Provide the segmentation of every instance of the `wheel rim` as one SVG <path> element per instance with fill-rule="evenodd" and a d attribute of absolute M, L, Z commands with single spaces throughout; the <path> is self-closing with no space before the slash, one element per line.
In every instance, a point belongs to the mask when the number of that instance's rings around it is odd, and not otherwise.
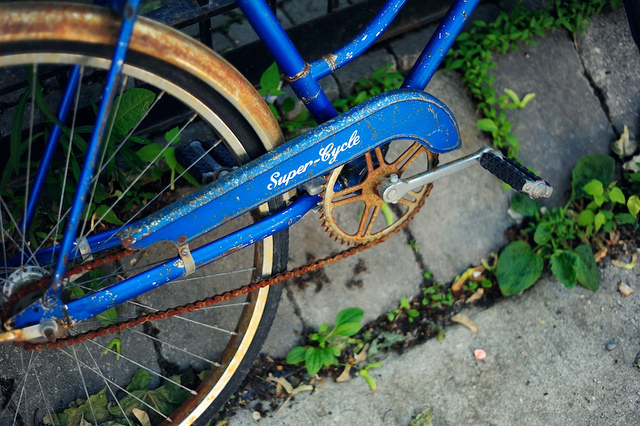
<path fill-rule="evenodd" d="M 198 390 L 198 396 L 190 399 L 183 409 L 175 412 L 171 416 L 172 420 L 185 419 L 185 422 L 189 423 L 200 414 L 218 396 L 234 374 L 252 342 L 264 310 L 269 293 L 269 289 L 262 289 L 257 294 L 248 296 L 240 305 L 235 305 L 234 309 L 242 309 L 242 313 L 238 314 L 242 320 L 230 320 L 234 323 L 237 322 L 237 328 L 228 326 L 224 330 L 233 333 L 226 344 L 222 345 L 225 349 L 217 357 L 222 360 L 220 368 L 216 368 L 207 376 Z M 246 152 L 237 148 L 242 146 L 233 135 L 232 131 L 228 129 L 217 115 L 211 113 L 205 105 L 199 103 L 197 99 L 185 92 L 181 92 L 179 88 L 168 81 L 151 74 L 144 70 L 127 66 L 124 72 L 133 79 L 152 80 L 155 86 L 160 87 L 165 90 L 168 94 L 179 97 L 191 108 L 197 111 L 199 117 L 209 122 L 219 135 L 225 135 L 228 140 L 235 157 L 240 158 L 246 157 Z M 30 404 L 23 400 L 23 389 L 32 390 L 39 388 L 39 379 L 30 384 L 31 376 L 36 370 L 45 368 L 44 364 L 57 365 L 51 359 L 54 355 L 25 354 L 27 359 L 22 359 L 18 365 L 18 358 L 25 356 L 16 348 L 9 349 L 3 344 L 0 351 L 5 352 L 4 356 L 14 361 L 15 368 L 24 370 L 27 379 L 22 385 L 19 380 L 15 380 L 20 391 L 14 391 L 5 403 L 8 408 L 17 407 L 16 414 L 24 410 L 25 414 L 29 414 Z M 259 252 L 254 256 L 257 260 L 253 270 L 243 271 L 243 275 L 267 275 L 271 273 L 273 259 L 272 255 L 273 245 L 272 239 L 268 239 L 255 248 Z M 87 67 L 104 68 L 108 62 L 101 59 L 94 59 L 89 60 L 75 55 L 57 55 L 52 62 L 81 63 Z M 3 65 L 16 66 L 21 63 L 29 63 L 52 60 L 52 58 L 36 54 L 31 55 L 17 55 L 10 58 L 0 58 Z M 131 343 L 121 340 L 123 347 L 130 345 L 134 347 L 136 339 L 145 338 L 156 331 L 152 330 L 143 330 L 135 338 L 131 338 Z M 90 358 L 81 361 L 75 358 L 76 367 L 79 373 L 86 369 L 90 372 Z M 3 200 L 3 222 L 13 222 L 13 227 L 18 228 L 17 219 L 8 218 L 7 202 Z M 85 383 L 87 381 L 85 377 L 80 377 L 79 382 L 83 383 L 83 388 L 79 394 L 84 398 L 88 395 L 95 395 L 94 391 L 83 389 L 92 386 Z M 62 358 L 78 357 L 78 351 L 75 349 L 57 354 Z M 118 394 L 118 389 L 107 380 L 101 378 L 102 382 L 97 384 L 111 389 L 114 394 Z M 159 300 L 170 298 L 174 304 L 178 304 L 173 293 L 168 293 L 172 296 L 162 295 L 157 296 Z M 155 347 L 155 343 L 146 343 L 154 346 L 153 350 L 149 350 L 147 354 L 162 354 L 163 350 Z M 105 354 L 100 355 L 105 349 L 99 347 L 94 349 L 95 355 L 101 357 Z M 166 359 L 162 361 L 180 365 L 181 361 Z M 153 301 L 145 300 L 145 302 L 130 309 L 144 309 L 140 306 Z M 139 268 L 143 261 L 135 259 L 135 267 Z M 62 393 L 66 393 L 66 387 L 61 386 L 56 387 Z M 35 101 L 31 101 L 31 111 L 37 108 Z M 46 407 L 46 411 L 57 410 L 52 405 Z M 9 411 L 5 410 L 1 415 L 6 419 Z M 4 246 L 12 244 L 3 237 Z M 121 273 L 128 272 L 127 266 L 120 269 Z M 88 351 L 89 343 L 80 349 Z M 178 348 L 169 349 L 165 347 L 164 351 L 174 351 Z M 241 219 L 236 226 L 241 226 L 244 219 Z M 224 261 L 231 262 L 237 260 L 230 258 Z M 201 290 L 210 294 L 212 289 Z M 105 376 L 116 372 L 100 373 Z M 191 410 L 195 410 L 189 418 L 188 415 Z M 107 356 L 116 356 L 107 351 Z M 121 369 L 120 365 L 111 369 Z M 225 333 L 218 329 L 217 333 Z M 209 364 L 212 360 L 204 361 Z M 161 347 L 167 344 L 162 342 Z M 200 366 L 204 362 L 200 360 Z M 79 376 L 84 376 L 81 372 Z M 14 418 L 16 421 L 19 416 Z M 3 189 L 7 189 L 6 185 Z M 2 250 L 6 253 L 6 249 Z M 234 274 L 234 278 L 238 275 Z"/>

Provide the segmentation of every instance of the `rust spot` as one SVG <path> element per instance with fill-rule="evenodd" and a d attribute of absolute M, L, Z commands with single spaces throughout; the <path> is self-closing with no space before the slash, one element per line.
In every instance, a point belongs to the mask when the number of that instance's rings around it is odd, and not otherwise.
<path fill-rule="evenodd" d="M 179 244 L 183 244 L 185 243 L 187 239 L 186 235 L 182 235 L 177 239 L 179 240 L 177 240 Z"/>
<path fill-rule="evenodd" d="M 129 249 L 135 243 L 135 239 L 131 236 L 127 237 L 122 240 L 121 241 L 122 246 L 126 249 Z"/>
<path fill-rule="evenodd" d="M 336 58 L 337 60 L 337 55 L 330 53 L 331 54 L 323 55 L 322 58 L 328 65 L 331 70 L 334 71 L 337 69 Z"/>
<path fill-rule="evenodd" d="M 310 68 L 309 64 L 305 62 L 304 69 L 294 76 L 291 77 L 287 76 L 284 78 L 289 82 L 293 82 L 309 74 L 310 70 Z"/>

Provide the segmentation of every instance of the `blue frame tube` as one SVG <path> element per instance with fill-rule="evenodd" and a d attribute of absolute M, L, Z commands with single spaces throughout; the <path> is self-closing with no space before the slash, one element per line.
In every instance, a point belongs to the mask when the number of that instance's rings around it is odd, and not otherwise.
<path fill-rule="evenodd" d="M 116 90 L 116 83 L 122 71 L 140 0 L 128 0 L 125 5 L 122 25 L 110 69 L 108 73 L 103 98 L 98 111 L 96 125 L 93 130 L 79 182 L 69 216 L 68 221 L 61 245 L 60 255 L 57 259 L 52 279 L 52 284 L 45 296 L 48 303 L 55 304 L 59 298 L 63 285 L 64 276 L 69 257 L 79 226 L 98 157 L 106 129 L 107 121 Z"/>
<path fill-rule="evenodd" d="M 253 28 L 261 39 L 266 45 L 294 91 L 303 102 L 318 123 L 322 123 L 337 116 L 337 112 L 316 80 L 311 74 L 309 66 L 300 55 L 271 9 L 264 0 L 237 0 L 238 5 Z"/>
<path fill-rule="evenodd" d="M 26 234 L 26 230 L 29 229 L 34 216 L 42 189 L 62 131 L 61 127 L 56 123 L 54 123 L 51 133 L 37 171 L 31 193 L 27 204 L 26 215 L 23 219 L 22 227 L 24 236 Z M 58 113 L 58 120 L 63 126 L 66 119 L 77 88 L 80 77 L 80 66 L 76 65 L 73 68 L 69 76 L 69 80 L 62 97 Z"/>
<path fill-rule="evenodd" d="M 184 275 L 185 271 L 184 265 L 177 257 L 151 269 L 85 297 L 71 302 L 66 305 L 66 313 L 72 322 L 82 321 L 92 318 L 110 308 L 131 299 L 180 277 Z M 281 211 L 265 218 L 236 232 L 232 233 L 192 251 L 191 253 L 197 268 L 201 267 L 273 235 L 291 226 L 303 217 L 307 212 L 315 207 L 321 200 L 321 196 L 310 196 L 305 194 L 298 198 L 292 205 Z M 39 300 L 16 316 L 14 325 L 19 328 L 39 322 L 44 315 Z"/>
<path fill-rule="evenodd" d="M 332 73 L 339 68 L 354 60 L 375 43 L 395 18 L 405 4 L 407 0 L 388 0 L 372 20 L 354 39 L 331 54 L 325 55 L 320 59 L 314 61 L 310 64 L 312 76 L 316 79 L 320 79 Z"/>
<path fill-rule="evenodd" d="M 481 0 L 457 0 L 451 7 L 424 49 L 402 85 L 403 88 L 411 88 L 420 90 L 424 90 L 430 80 L 433 76 L 455 40 L 462 30 L 465 24 L 480 1 Z"/>

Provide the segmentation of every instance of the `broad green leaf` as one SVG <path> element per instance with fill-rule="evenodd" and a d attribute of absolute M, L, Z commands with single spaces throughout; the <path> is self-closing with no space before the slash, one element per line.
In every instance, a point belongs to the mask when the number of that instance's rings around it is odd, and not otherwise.
<path fill-rule="evenodd" d="M 534 252 L 526 242 L 520 241 L 516 241 L 509 244 L 499 256 L 498 263 L 496 270 L 496 277 L 501 291 L 504 296 L 510 296 L 518 294 L 526 289 L 535 283 L 541 275 L 543 267 L 543 260 L 541 256 Z"/>
<path fill-rule="evenodd" d="M 155 410 L 167 416 L 169 415 L 191 395 L 190 392 L 169 381 L 165 381 L 161 386 L 153 390 L 135 390 L 120 400 L 120 404 L 127 416 L 131 416 L 134 409 L 142 410 L 148 413 L 152 424 L 159 424 L 163 419 Z M 119 406 L 115 406 L 110 409 L 110 414 L 118 418 L 124 417 Z M 170 379 L 180 384 L 180 376 L 172 376 Z M 150 405 L 154 410 L 149 409 Z"/>
<path fill-rule="evenodd" d="M 594 179 L 584 185 L 583 189 L 585 193 L 592 196 L 592 197 L 601 196 L 604 192 L 604 188 L 603 183 L 599 181 Z"/>
<path fill-rule="evenodd" d="M 126 136 L 143 118 L 147 113 L 156 96 L 151 90 L 134 87 L 127 90 L 123 93 L 115 98 L 113 104 L 114 108 L 117 107 L 116 115 L 114 119 L 111 140 L 119 140 Z"/>
<path fill-rule="evenodd" d="M 107 408 L 108 400 L 106 396 L 106 387 L 96 394 L 89 397 L 89 401 L 79 399 L 75 401 L 76 406 L 72 406 L 66 409 L 61 413 L 55 414 L 60 424 L 72 426 L 79 426 L 87 423 L 92 424 L 99 424 L 108 420 L 110 416 L 110 412 Z"/>
<path fill-rule="evenodd" d="M 592 210 L 588 209 L 581 211 L 580 213 L 577 220 L 578 225 L 584 227 L 593 224 L 595 218 L 595 214 Z"/>
<path fill-rule="evenodd" d="M 610 190 L 609 195 L 611 202 L 617 203 L 625 205 L 626 203 L 626 199 L 621 189 L 617 187 L 615 187 Z"/>
<path fill-rule="evenodd" d="M 478 120 L 477 125 L 478 129 L 484 131 L 493 133 L 498 131 L 498 127 L 497 126 L 493 120 L 488 118 Z"/>
<path fill-rule="evenodd" d="M 577 275 L 577 279 L 580 284 L 591 291 L 597 291 L 600 283 L 600 276 L 596 262 L 591 247 L 583 244 L 579 246 L 575 249 L 575 253 L 579 256 L 580 260 L 578 263 Z"/>
<path fill-rule="evenodd" d="M 159 154 L 161 153 L 164 147 L 157 143 L 153 143 L 146 145 L 137 151 L 137 154 L 142 161 L 147 162 L 152 162 L 158 159 Z"/>
<path fill-rule="evenodd" d="M 347 323 L 361 323 L 364 313 L 362 309 L 358 308 L 346 308 L 338 313 L 336 317 L 336 328 L 341 325 Z"/>
<path fill-rule="evenodd" d="M 608 185 L 613 179 L 615 168 L 615 160 L 610 156 L 603 154 L 591 154 L 583 157 L 579 160 L 572 172 L 572 199 L 576 199 L 585 196 L 584 186 L 594 179 L 598 180 L 604 185 Z"/>
<path fill-rule="evenodd" d="M 323 364 L 323 356 L 321 350 L 313 347 L 309 347 L 305 353 L 305 364 L 308 374 L 314 375 L 322 368 Z"/>
<path fill-rule="evenodd" d="M 118 219 L 114 211 L 107 205 L 101 204 L 96 209 L 95 214 L 99 220 L 112 224 L 117 225 L 122 225 L 125 223 Z"/>
<path fill-rule="evenodd" d="M 363 326 L 358 322 L 353 322 L 351 323 L 345 323 L 340 325 L 335 328 L 335 334 L 342 336 L 348 337 L 353 335 L 357 333 Z"/>
<path fill-rule="evenodd" d="M 290 350 L 286 357 L 286 362 L 289 364 L 293 364 L 293 365 L 301 363 L 305 360 L 305 356 L 306 348 L 301 346 L 296 346 Z"/>
<path fill-rule="evenodd" d="M 577 278 L 578 262 L 580 262 L 579 256 L 574 252 L 566 250 L 557 250 L 550 258 L 549 262 L 551 267 L 551 270 L 555 277 L 568 289 L 574 288 L 577 282 Z"/>
<path fill-rule="evenodd" d="M 321 349 L 322 363 L 325 367 L 327 367 L 331 365 L 337 364 L 337 360 L 331 347 L 326 347 Z"/>
<path fill-rule="evenodd" d="M 260 78 L 260 83 L 261 89 L 266 92 L 263 94 L 270 94 L 275 95 L 274 91 L 278 91 L 278 87 L 280 83 L 280 73 L 277 64 L 274 62 L 271 66 L 264 71 Z"/>
<path fill-rule="evenodd" d="M 547 222 L 540 222 L 536 228 L 534 235 L 534 240 L 537 244 L 542 245 L 546 243 L 551 239 L 553 230 L 552 226 Z"/>
<path fill-rule="evenodd" d="M 126 391 L 131 392 L 141 390 L 145 391 L 149 389 L 149 384 L 153 378 L 148 371 L 143 369 L 140 369 L 135 372 L 133 377 L 130 383 L 126 387 Z"/>
<path fill-rule="evenodd" d="M 631 214 L 625 213 L 620 213 L 622 214 L 618 214 L 614 215 L 614 219 L 616 223 L 621 224 L 635 224 L 637 221 L 636 217 L 632 216 Z"/>
<path fill-rule="evenodd" d="M 176 143 L 180 141 L 181 140 L 180 133 L 179 135 L 180 130 L 178 126 L 176 126 L 170 130 L 165 133 L 165 140 L 170 143 Z"/>
<path fill-rule="evenodd" d="M 640 211 L 640 200 L 638 196 L 634 195 L 632 195 L 627 201 L 627 206 L 630 213 L 635 218 L 637 218 L 638 214 Z"/>
<path fill-rule="evenodd" d="M 510 202 L 510 206 L 512 210 L 524 216 L 529 217 L 534 217 L 539 210 L 541 204 L 536 200 L 532 200 L 527 196 L 517 191 L 512 197 Z"/>

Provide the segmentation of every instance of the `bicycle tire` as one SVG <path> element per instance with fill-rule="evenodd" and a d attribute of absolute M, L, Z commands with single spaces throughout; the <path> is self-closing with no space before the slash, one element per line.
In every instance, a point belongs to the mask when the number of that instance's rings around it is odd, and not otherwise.
<path fill-rule="evenodd" d="M 182 34 L 144 19 L 138 19 L 123 72 L 135 81 L 133 86 L 154 92 L 156 98 L 163 95 L 194 111 L 197 124 L 204 123 L 223 143 L 239 165 L 257 157 L 282 142 L 282 135 L 264 102 L 244 78 L 215 54 Z M 56 75 L 46 80 L 59 80 L 67 74 L 61 64 L 82 65 L 83 81 L 89 88 L 108 66 L 119 25 L 118 19 L 109 11 L 89 6 L 48 3 L 3 5 L 0 9 L 0 67 L 11 81 L 2 88 L 21 86 L 21 76 L 13 81 L 24 65 Z M 222 366 L 213 368 L 201 379 L 196 396 L 191 396 L 169 416 L 173 424 L 204 424 L 216 413 L 240 384 L 265 340 L 276 312 L 282 289 L 280 285 L 249 294 L 237 309 L 230 304 L 224 306 L 241 312 L 232 314 L 206 313 L 219 321 L 227 321 L 227 315 L 236 326 L 224 330 L 231 336 L 215 359 Z M 131 376 L 117 361 L 110 360 L 103 373 L 98 366 L 99 381 L 86 385 L 83 371 L 87 366 L 76 359 L 79 381 L 66 386 L 72 380 L 63 372 L 52 378 L 66 384 L 54 386 L 61 395 L 54 395 L 55 402 L 16 401 L 17 393 L 48 394 L 38 378 L 39 392 L 23 392 L 31 383 L 31 361 L 23 379 L 8 376 L 12 364 L 19 370 L 18 358 L 25 356 L 20 349 L 1 345 L 0 358 L 5 360 L 0 382 L 13 384 L 13 392 L 3 390 L 0 418 L 7 419 L 10 412 L 16 424 L 23 418 L 39 417 L 56 412 L 77 398 L 88 399 L 101 384 L 115 395 L 126 385 Z M 286 230 L 256 245 L 252 270 L 243 272 L 249 279 L 285 270 L 287 261 L 288 237 Z M 124 348 L 130 353 L 156 354 L 155 364 L 168 375 L 178 366 L 183 367 L 180 355 L 167 356 L 174 348 L 146 338 L 155 332 L 155 324 L 141 332 L 147 352 L 136 347 L 136 337 L 120 337 Z M 64 368 L 66 353 L 46 351 L 46 355 L 39 356 L 38 362 L 57 356 L 50 364 L 52 370 Z M 3 246 L 12 243 L 4 238 L 6 228 L 19 228 L 3 200 Z M 254 219 L 280 206 L 283 200 L 275 200 L 250 214 Z M 122 383 L 113 389 L 106 374 L 123 376 Z M 159 130 L 141 118 L 145 134 L 158 134 Z M 158 296 L 158 302 L 184 296 L 181 291 Z M 103 359 L 107 356 L 116 357 L 111 353 L 101 354 L 102 346 L 91 355 Z M 174 335 L 187 334 L 186 326 L 173 327 Z M 4 100 L 16 94 L 7 90 L 0 94 Z M 215 277 L 205 277 L 203 285 L 211 286 Z M 136 264 L 127 266 L 132 269 L 149 262 L 139 259 Z M 84 386 L 71 396 L 68 389 L 78 387 L 80 382 Z M 33 129 L 47 124 L 35 123 L 27 111 Z M 1 273 L 5 281 L 11 272 L 7 267 Z M 96 416 L 92 403 L 87 418 Z M 146 252 L 155 255 L 163 250 L 154 248 Z M 100 277 L 87 282 L 84 287 L 105 278 Z M 38 151 L 34 138 L 30 137 L 34 151 Z M 24 187 L 29 188 L 30 177 L 26 177 Z M 74 288 L 90 291 L 74 282 Z M 75 115 L 87 114 L 78 107 Z M 220 285 L 227 285 L 227 279 L 220 279 Z M 74 155 L 74 142 L 68 142 Z M 36 105 L 35 96 L 31 96 L 31 104 Z M 130 269 L 122 269 L 121 274 L 127 274 Z M 235 282 L 231 289 L 245 282 Z M 250 219 L 242 218 L 237 226 Z M 152 422 L 158 416 L 151 412 Z M 37 91 L 33 83 L 30 91 Z M 139 306 L 129 310 L 140 311 Z"/>

